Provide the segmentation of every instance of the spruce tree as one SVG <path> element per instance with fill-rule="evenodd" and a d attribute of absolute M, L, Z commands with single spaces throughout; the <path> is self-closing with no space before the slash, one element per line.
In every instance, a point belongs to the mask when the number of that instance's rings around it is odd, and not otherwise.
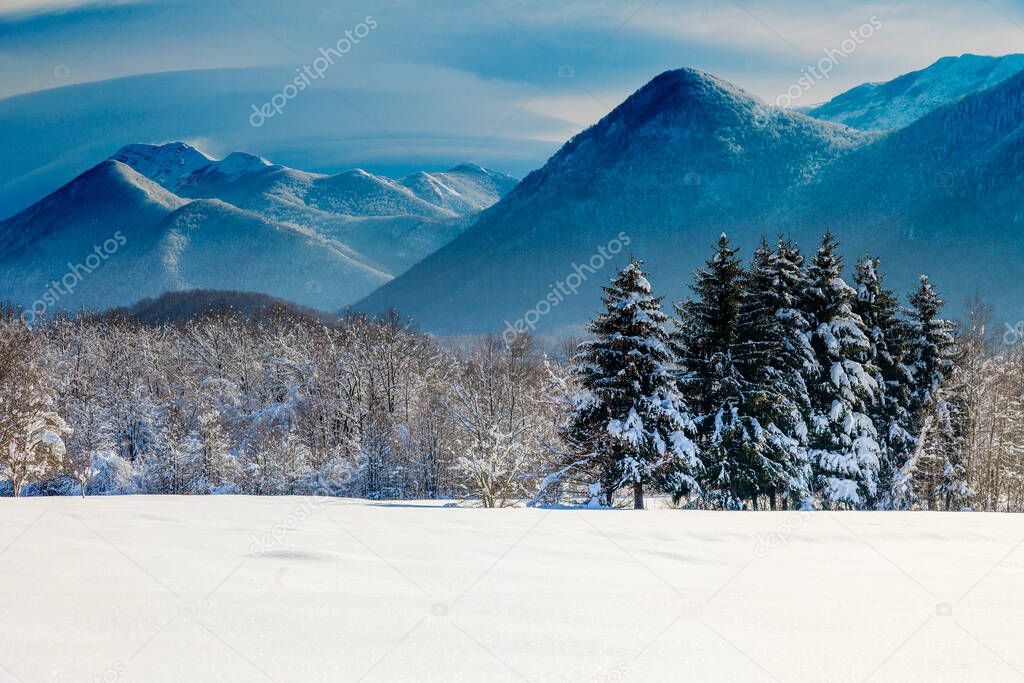
<path fill-rule="evenodd" d="M 952 323 L 940 317 L 943 303 L 926 276 L 922 275 L 919 288 L 910 296 L 912 333 L 909 354 L 914 380 L 911 408 L 913 417 L 912 428 L 921 445 L 919 457 L 907 464 L 903 486 L 909 486 L 908 480 L 923 478 L 926 490 L 919 492 L 926 496 L 929 509 L 936 509 L 940 500 L 947 509 L 955 509 L 966 503 L 973 494 L 968 483 L 963 458 L 962 438 L 957 427 L 958 404 L 949 384 L 955 365 L 956 350 Z M 922 457 L 934 463 L 932 471 L 921 478 Z"/>
<path fill-rule="evenodd" d="M 810 403 L 805 376 L 814 374 L 820 370 L 815 353 L 810 343 L 812 322 L 805 313 L 804 298 L 809 287 L 809 283 L 805 260 L 798 246 L 792 241 L 780 238 L 771 262 L 772 288 L 769 292 L 778 318 L 783 323 L 785 330 L 783 352 L 786 356 L 793 383 L 797 385 L 800 395 L 798 402 L 806 419 L 810 414 Z"/>
<path fill-rule="evenodd" d="M 913 406 L 919 412 L 925 406 L 941 399 L 941 389 L 952 372 L 954 365 L 955 342 L 952 323 L 939 317 L 945 302 L 941 300 L 927 277 L 922 274 L 919 287 L 909 298 L 911 309 L 911 325 L 910 355 L 914 377 Z"/>
<path fill-rule="evenodd" d="M 699 492 L 698 477 L 701 465 L 692 436 L 695 428 L 689 410 L 676 389 L 674 373 L 674 358 L 668 346 L 667 317 L 661 308 L 661 298 L 653 296 L 641 261 L 633 261 L 604 289 L 606 310 L 591 323 L 589 329 L 595 339 L 582 343 L 574 365 L 583 391 L 576 398 L 567 434 L 571 442 L 580 447 L 599 477 L 603 496 L 610 505 L 616 490 L 625 486 L 632 486 L 635 508 L 643 508 L 644 485 L 648 485 L 680 495 Z"/>
<path fill-rule="evenodd" d="M 673 337 L 673 347 L 685 371 L 680 377 L 680 386 L 698 416 L 698 438 L 706 470 L 705 498 L 729 508 L 741 507 L 743 499 L 751 496 L 756 480 L 744 434 L 744 417 L 739 413 L 743 380 L 732 356 L 737 337 L 739 309 L 741 304 L 743 267 L 726 235 L 721 234 L 715 255 L 698 271 L 690 288 L 695 296 L 675 306 L 679 319 L 678 332 Z"/>
<path fill-rule="evenodd" d="M 808 340 L 808 325 L 799 310 L 796 294 L 803 279 L 802 258 L 795 247 L 780 240 L 777 252 L 773 252 L 764 244 L 755 251 L 744 281 L 744 290 L 739 316 L 737 360 L 747 383 L 747 409 L 758 429 L 757 449 L 761 459 L 759 487 L 774 504 L 780 496 L 783 501 L 801 505 L 809 496 L 810 470 L 806 446 L 807 436 L 806 421 L 811 401 L 803 378 L 804 370 L 813 367 L 813 353 Z"/>
<path fill-rule="evenodd" d="M 858 293 L 853 311 L 863 320 L 870 347 L 869 358 L 879 390 L 869 408 L 869 415 L 877 431 L 880 451 L 879 488 L 879 507 L 888 509 L 893 506 L 893 486 L 898 473 L 913 455 L 917 442 L 911 431 L 911 398 L 914 390 L 912 372 L 905 363 L 910 336 L 909 324 L 900 316 L 901 310 L 896 293 L 883 287 L 883 277 L 878 270 L 879 259 L 866 256 L 857 263 L 855 278 Z"/>
<path fill-rule="evenodd" d="M 858 293 L 842 278 L 842 261 L 837 252 L 838 245 L 831 233 L 826 233 L 808 269 L 808 284 L 804 299 L 805 312 L 813 327 L 810 338 L 819 369 L 809 380 L 811 402 L 810 453 L 815 469 L 815 486 L 825 506 L 865 507 L 873 502 L 878 493 L 879 449 L 876 430 L 867 411 L 879 389 L 870 362 L 870 344 L 863 322 L 853 309 Z"/>
<path fill-rule="evenodd" d="M 794 464 L 799 460 L 799 442 L 787 433 L 797 420 L 781 389 L 781 377 L 766 360 L 782 346 L 782 331 L 768 302 L 752 292 L 764 291 L 771 287 L 770 250 L 758 249 L 752 274 L 745 273 L 733 247 L 723 233 L 714 256 L 695 274 L 694 297 L 676 307 L 681 321 L 673 343 L 687 372 L 681 379 L 687 397 L 692 397 L 699 414 L 698 436 L 707 471 L 706 494 L 710 501 L 728 508 L 740 508 L 748 500 L 755 507 L 760 496 L 774 498 L 777 491 L 789 491 L 795 478 Z"/>

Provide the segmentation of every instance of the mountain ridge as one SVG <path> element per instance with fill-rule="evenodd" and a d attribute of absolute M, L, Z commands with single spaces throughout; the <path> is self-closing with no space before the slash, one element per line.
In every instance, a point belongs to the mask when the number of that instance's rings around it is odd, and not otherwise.
<path fill-rule="evenodd" d="M 977 286 L 970 280 L 991 264 L 988 281 L 1013 282 L 1024 276 L 1017 237 L 1008 238 L 1022 213 L 1007 209 L 1022 201 L 1024 169 L 1019 122 L 1024 73 L 941 106 L 904 129 L 884 134 L 859 131 L 785 110 L 759 115 L 760 100 L 693 69 L 660 74 L 591 128 L 572 139 L 539 170 L 528 175 L 513 192 L 483 214 L 471 229 L 359 303 L 357 309 L 374 313 L 396 307 L 425 328 L 443 334 L 498 332 L 543 300 L 552 286 L 622 230 L 630 236 L 630 251 L 647 260 L 653 278 L 670 298 L 685 295 L 685 286 L 723 228 L 749 252 L 763 236 L 786 233 L 811 250 L 826 227 L 836 230 L 848 256 L 878 251 L 894 285 L 907 291 L 920 273 L 949 265 L 955 272 L 956 249 L 965 248 L 984 265 L 961 264 L 960 275 L 932 272 L 940 286 L 948 280 L 951 294 L 959 298 L 981 290 L 1010 313 L 1013 303 L 996 285 Z M 576 333 L 599 308 L 599 285 L 626 259 L 624 254 L 576 296 L 564 298 L 538 321 L 536 331 Z M 996 227 L 1009 248 L 999 252 Z M 976 185 L 986 177 L 998 184 L 982 189 Z M 986 225 L 992 234 L 972 230 L 972 224 Z M 991 196 L 1001 197 L 998 207 L 987 200 Z"/>
<path fill-rule="evenodd" d="M 181 141 L 162 145 L 130 144 L 18 214 L 0 223 L 0 266 L 5 297 L 15 304 L 33 305 L 68 268 L 118 231 L 128 243 L 103 270 L 118 269 L 125 284 L 112 283 L 111 273 L 93 274 L 77 285 L 74 297 L 51 297 L 59 307 L 105 308 L 174 289 L 257 290 L 328 311 L 349 305 L 464 230 L 482 207 L 494 202 L 517 181 L 504 174 L 468 164 L 427 176 L 433 184 L 426 200 L 398 181 L 356 170 L 333 175 L 313 174 L 277 165 L 257 156 L 236 151 L 219 160 Z M 353 177 L 360 179 L 356 187 L 346 183 Z"/>
<path fill-rule="evenodd" d="M 1024 54 L 1014 54 L 997 57 L 984 56 L 967 53 L 957 57 L 944 57 L 925 68 L 902 75 L 890 81 L 864 83 L 841 94 L 826 103 L 809 108 L 806 112 L 809 116 L 847 125 L 860 130 L 894 130 L 905 127 L 941 106 L 954 102 L 962 97 L 994 86 L 1024 70 Z"/>

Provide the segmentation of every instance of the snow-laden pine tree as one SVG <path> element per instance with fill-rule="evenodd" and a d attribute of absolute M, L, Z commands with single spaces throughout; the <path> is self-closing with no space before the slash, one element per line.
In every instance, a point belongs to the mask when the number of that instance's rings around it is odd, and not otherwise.
<path fill-rule="evenodd" d="M 943 303 L 926 276 L 922 275 L 919 288 L 910 296 L 912 333 L 909 343 L 908 356 L 914 378 L 914 388 L 911 400 L 912 428 L 920 446 L 904 466 L 899 477 L 899 501 L 904 507 L 923 496 L 929 509 L 936 509 L 940 503 L 947 509 L 957 509 L 968 502 L 973 493 L 967 479 L 958 414 L 962 411 L 948 382 L 954 370 L 956 349 L 952 323 L 940 317 Z"/>
<path fill-rule="evenodd" d="M 786 239 L 780 239 L 770 262 L 771 288 L 767 294 L 774 299 L 770 302 L 775 308 L 776 316 L 784 325 L 784 348 L 782 352 L 787 356 L 788 369 L 794 374 L 792 380 L 797 386 L 798 402 L 806 418 L 810 413 L 810 397 L 804 377 L 819 370 L 815 353 L 810 343 L 812 323 L 805 314 L 803 302 L 808 288 L 808 278 L 805 259 L 796 243 Z"/>
<path fill-rule="evenodd" d="M 826 507 L 844 506 L 864 507 L 873 503 L 878 493 L 878 481 L 880 449 L 875 428 L 867 411 L 879 391 L 870 362 L 870 344 L 863 322 L 853 309 L 858 293 L 842 278 L 842 261 L 837 252 L 838 245 L 832 233 L 826 233 L 808 268 L 808 284 L 804 298 L 805 312 L 813 326 L 810 339 L 821 372 L 808 379 L 811 399 L 810 453 L 815 469 L 816 489 Z"/>
<path fill-rule="evenodd" d="M 745 273 L 727 236 L 722 234 L 713 257 L 695 275 L 692 298 L 675 307 L 679 316 L 678 332 L 673 337 L 674 348 L 685 370 L 679 381 L 697 413 L 699 443 L 706 470 L 705 497 L 714 504 L 729 508 L 742 508 L 748 500 L 754 508 L 763 495 L 773 500 L 778 491 L 788 491 L 798 478 L 799 440 L 791 436 L 799 419 L 780 390 L 779 375 L 763 363 L 781 343 L 782 330 L 776 323 L 773 304 L 750 291 L 763 291 L 771 286 L 771 275 L 768 271 L 771 255 L 767 249 L 758 249 L 750 275 Z"/>
<path fill-rule="evenodd" d="M 746 409 L 754 421 L 755 442 L 762 465 L 761 489 L 773 505 L 779 500 L 786 504 L 802 505 L 809 497 L 811 471 L 807 449 L 807 417 L 810 411 L 810 398 L 804 378 L 804 373 L 814 369 L 814 354 L 809 342 L 809 326 L 799 309 L 797 294 L 803 281 L 802 258 L 795 246 L 781 240 L 775 253 L 764 244 L 755 251 L 746 275 L 739 316 L 736 356 L 740 370 L 748 383 L 746 391 Z"/>
<path fill-rule="evenodd" d="M 880 450 L 879 488 L 878 506 L 887 510 L 894 505 L 893 485 L 898 473 L 913 455 L 917 442 L 912 432 L 911 401 L 914 390 L 912 372 L 905 363 L 910 337 L 909 325 L 902 317 L 897 294 L 883 286 L 883 278 L 878 269 L 879 259 L 866 256 L 857 263 L 854 279 L 857 291 L 854 311 L 863 321 L 870 346 L 869 358 L 879 390 L 867 410 L 877 431 Z"/>
<path fill-rule="evenodd" d="M 737 256 L 738 249 L 732 246 L 726 235 L 721 234 L 714 255 L 695 274 L 691 289 L 694 295 L 675 306 L 678 317 L 677 331 L 672 337 L 672 346 L 682 368 L 678 382 L 695 413 L 701 454 L 705 467 L 704 497 L 711 502 L 729 508 L 741 508 L 744 501 L 756 497 L 758 476 L 754 462 L 756 458 L 750 437 L 753 428 L 747 415 L 742 413 L 743 391 L 746 385 L 734 358 L 743 288 L 743 267 Z"/>
<path fill-rule="evenodd" d="M 606 311 L 591 322 L 589 329 L 594 338 L 580 345 L 574 365 L 582 391 L 576 396 L 567 436 L 598 475 L 603 501 L 610 505 L 616 490 L 627 486 L 632 488 L 636 509 L 644 506 L 644 485 L 650 485 L 678 496 L 699 492 L 698 480 L 701 464 L 692 437 L 695 427 L 688 408 L 675 386 L 673 355 L 668 347 L 667 318 L 661 307 L 661 298 L 654 296 L 640 261 L 632 261 L 604 290 Z"/>

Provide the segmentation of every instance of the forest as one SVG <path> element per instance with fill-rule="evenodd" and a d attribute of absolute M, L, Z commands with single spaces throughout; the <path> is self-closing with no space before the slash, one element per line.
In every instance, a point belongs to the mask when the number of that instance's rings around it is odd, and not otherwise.
<path fill-rule="evenodd" d="M 553 353 L 525 334 L 507 340 L 495 335 L 455 341 L 430 337 L 396 313 L 379 318 L 351 314 L 334 323 L 285 308 L 258 316 L 218 310 L 184 322 L 148 324 L 117 314 L 64 314 L 27 324 L 20 310 L 8 307 L 0 315 L 0 495 L 223 494 L 351 496 L 374 499 L 453 499 L 492 508 L 519 504 L 645 507 L 645 497 L 658 496 L 674 507 L 709 509 L 897 509 L 1022 511 L 1024 502 L 1024 351 L 995 334 L 985 305 L 975 301 L 966 320 L 955 324 L 941 317 L 943 302 L 927 277 L 903 299 L 885 287 L 880 263 L 867 255 L 855 263 L 848 282 L 835 237 L 828 234 L 809 258 L 787 239 L 757 248 L 745 265 L 725 234 L 693 281 L 690 296 L 666 307 L 637 261 L 627 265 L 605 289 L 605 310 L 593 318 L 586 336 Z"/>

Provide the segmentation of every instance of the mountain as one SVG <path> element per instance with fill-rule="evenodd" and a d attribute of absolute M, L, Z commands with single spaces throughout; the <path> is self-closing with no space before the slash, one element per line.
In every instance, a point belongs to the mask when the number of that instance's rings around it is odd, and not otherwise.
<path fill-rule="evenodd" d="M 449 334 L 501 331 L 506 321 L 514 322 L 548 296 L 551 288 L 574 272 L 576 264 L 585 264 L 622 231 L 628 237 L 628 250 L 650 260 L 660 280 L 683 282 L 697 262 L 708 239 L 698 228 L 709 224 L 730 229 L 759 235 L 761 219 L 790 188 L 804 184 L 820 168 L 865 143 L 869 135 L 788 112 L 779 112 L 763 125 L 758 125 L 761 102 L 729 84 L 697 70 L 684 69 L 662 73 L 588 130 L 573 138 L 541 169 L 527 176 L 504 200 L 484 213 L 472 229 L 367 298 L 359 308 L 375 312 L 395 307 L 431 331 Z M 578 327 L 593 311 L 599 287 L 627 257 L 622 252 L 586 284 L 587 295 L 566 297 L 543 318 L 538 329 L 557 332 L 565 326 Z"/>
<path fill-rule="evenodd" d="M 370 291 L 389 279 L 388 274 L 374 269 L 355 258 L 345 247 L 310 230 L 270 220 L 256 213 L 243 210 L 219 200 L 202 199 L 190 202 L 166 218 L 159 226 L 159 241 L 155 244 L 164 281 L 161 291 L 189 289 L 216 289 L 258 291 L 301 303 L 320 300 L 350 300 L 358 292 Z"/>
<path fill-rule="evenodd" d="M 1024 277 L 1024 71 L 994 86 L 939 108 L 909 126 L 884 136 L 822 173 L 817 183 L 794 199 L 809 206 L 799 221 L 783 221 L 776 215 L 775 222 L 797 228 L 815 224 L 832 226 L 846 242 L 849 254 L 873 251 L 889 261 L 885 269 L 904 292 L 912 286 L 917 273 L 928 273 L 952 305 L 949 313 L 960 314 L 966 299 L 976 294 L 994 308 L 997 318 L 1015 325 L 1024 315 L 1018 284 Z"/>
<path fill-rule="evenodd" d="M 843 124 L 862 130 L 890 130 L 902 128 L 940 107 L 953 102 L 964 96 L 991 87 L 1024 70 L 1024 53 L 995 57 L 966 54 L 959 57 L 944 57 L 925 69 L 906 74 L 888 82 L 880 83 L 866 83 L 839 95 L 827 103 L 808 109 L 805 113 L 812 117 Z"/>
<path fill-rule="evenodd" d="M 340 246 L 307 230 L 275 222 L 217 200 L 188 201 L 170 193 L 119 161 L 107 160 L 30 209 L 0 225 L 0 289 L 7 300 L 30 307 L 41 300 L 46 308 L 108 308 L 171 290 L 199 288 L 262 289 L 299 301 L 324 300 L 331 302 L 351 300 L 389 280 L 389 276 L 355 260 Z"/>
<path fill-rule="evenodd" d="M 180 142 L 149 149 L 148 158 L 139 163 L 136 144 L 113 155 L 183 198 L 218 199 L 277 222 L 305 227 L 340 243 L 357 260 L 393 276 L 399 274 L 462 232 L 480 211 L 494 204 L 518 183 L 515 178 L 468 163 L 440 173 L 418 173 L 398 181 L 357 169 L 331 175 L 310 173 L 278 165 L 254 155 L 236 152 L 220 160 L 197 161 L 204 154 Z M 199 166 L 187 174 L 178 173 L 178 169 Z"/>
<path fill-rule="evenodd" d="M 442 173 L 420 173 L 398 181 L 356 170 L 331 176 L 304 172 L 277 165 L 259 157 L 236 151 L 220 161 L 180 141 L 164 145 L 129 145 L 36 204 L 0 224 L 0 286 L 4 299 L 27 306 L 51 299 L 50 308 L 106 308 L 169 291 L 195 288 L 262 292 L 331 311 L 353 303 L 462 232 L 482 209 L 499 200 L 517 181 L 502 174 L 466 164 Z M 86 259 L 109 239 L 116 254 L 106 254 L 96 267 L 76 270 L 73 295 L 52 286 Z"/>
<path fill-rule="evenodd" d="M 6 258 L 20 253 L 30 246 L 54 243 L 59 257 L 89 253 L 93 244 L 102 243 L 117 229 L 126 226 L 153 224 L 187 203 L 122 163 L 108 160 L 96 166 L 30 208 L 0 224 L 0 253 Z"/>
<path fill-rule="evenodd" d="M 785 232 L 811 250 L 826 227 L 837 232 L 849 259 L 869 251 L 881 257 L 891 285 L 909 291 L 919 274 L 927 271 L 955 305 L 977 291 L 1013 320 L 1024 316 L 1024 308 L 1013 292 L 1024 277 L 1024 182 L 1024 73 L 943 106 L 901 130 L 889 134 L 867 133 L 782 110 L 765 119 L 760 101 L 706 73 L 685 69 L 659 75 L 594 126 L 567 143 L 543 168 L 529 175 L 503 200 L 485 212 L 470 230 L 358 304 L 358 308 L 372 313 L 395 307 L 427 329 L 442 334 L 498 332 L 522 319 L 543 333 L 578 332 L 599 307 L 600 286 L 633 254 L 646 260 L 657 288 L 672 299 L 683 296 L 692 273 L 710 253 L 714 238 L 725 229 L 749 253 L 762 237 Z"/>

